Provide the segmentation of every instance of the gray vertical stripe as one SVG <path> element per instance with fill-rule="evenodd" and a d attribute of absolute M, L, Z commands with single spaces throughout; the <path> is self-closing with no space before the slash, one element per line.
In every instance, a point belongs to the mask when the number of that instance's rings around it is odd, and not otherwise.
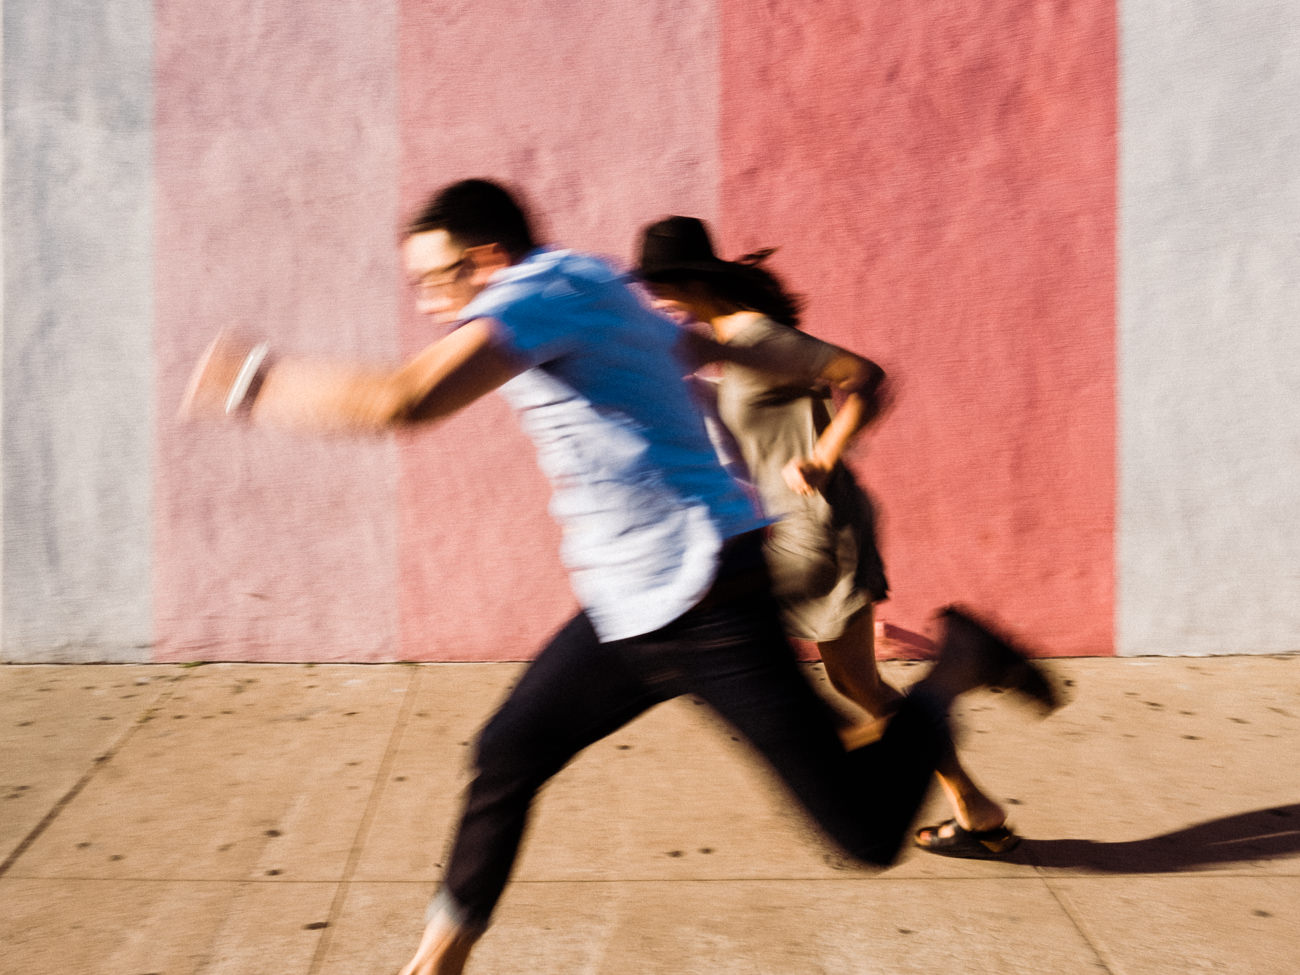
<path fill-rule="evenodd" d="M 152 273 L 152 2 L 141 0 L 88 4 L 66 0 L 4 3 L 4 174 L 3 471 L 3 627 L 0 660 L 136 660 L 146 658 L 151 637 Z"/>
<path fill-rule="evenodd" d="M 1300 242 L 1300 10 L 1292 0 L 1122 0 L 1121 6 L 1121 87 L 1119 291 L 1120 428 L 1117 647 L 1122 654 L 1292 651 L 1300 648 Z"/>

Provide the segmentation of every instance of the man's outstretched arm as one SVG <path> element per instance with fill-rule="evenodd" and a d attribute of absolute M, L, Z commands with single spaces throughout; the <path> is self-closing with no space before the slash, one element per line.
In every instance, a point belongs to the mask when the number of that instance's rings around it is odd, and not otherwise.
<path fill-rule="evenodd" d="M 261 358 L 259 348 L 224 337 L 213 343 L 195 371 L 182 408 L 183 416 L 243 416 L 260 425 L 324 432 L 376 432 L 441 419 L 461 409 L 507 382 L 527 367 L 494 341 L 492 321 L 483 318 L 467 323 L 436 342 L 394 371 L 299 359 Z"/>

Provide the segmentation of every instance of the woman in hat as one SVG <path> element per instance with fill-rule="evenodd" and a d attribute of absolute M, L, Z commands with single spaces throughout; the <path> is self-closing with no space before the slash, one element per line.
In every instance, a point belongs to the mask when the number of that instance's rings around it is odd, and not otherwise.
<path fill-rule="evenodd" d="M 762 263 L 770 250 L 729 262 L 716 257 L 706 226 L 696 218 L 672 216 L 649 225 L 642 230 L 638 274 L 662 308 L 709 326 L 718 341 L 737 350 L 760 345 L 779 350 L 785 361 L 799 364 L 808 381 L 793 385 L 731 361 L 723 361 L 716 389 L 717 409 L 767 514 L 777 519 L 769 531 L 765 549 L 788 635 L 817 643 L 830 682 L 840 692 L 876 719 L 889 714 L 902 695 L 879 674 L 874 651 L 874 604 L 886 598 L 889 589 L 875 539 L 875 517 L 871 503 L 841 459 L 855 435 L 880 412 L 884 374 L 867 360 L 799 330 L 801 304 Z M 977 786 L 954 756 L 940 768 L 940 781 L 955 811 L 952 820 L 917 831 L 916 843 L 926 850 L 953 856 L 993 857 L 1009 851 L 1019 839 L 1006 825 L 1004 809 Z M 839 411 L 832 408 L 832 389 L 843 393 Z"/>

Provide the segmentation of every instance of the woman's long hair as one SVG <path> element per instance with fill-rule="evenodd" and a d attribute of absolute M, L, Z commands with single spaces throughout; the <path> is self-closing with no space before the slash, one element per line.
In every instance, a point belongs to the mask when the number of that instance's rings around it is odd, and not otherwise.
<path fill-rule="evenodd" d="M 744 256 L 713 273 L 683 275 L 704 285 L 714 297 L 745 310 L 757 312 L 780 324 L 799 329 L 804 302 L 803 297 L 788 290 L 778 277 L 763 265 L 775 248 L 767 248 Z"/>

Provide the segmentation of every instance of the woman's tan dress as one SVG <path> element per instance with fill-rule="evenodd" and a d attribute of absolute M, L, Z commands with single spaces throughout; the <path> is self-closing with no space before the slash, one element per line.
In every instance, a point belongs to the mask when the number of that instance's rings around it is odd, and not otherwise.
<path fill-rule="evenodd" d="M 748 323 L 729 339 L 729 344 L 744 346 L 771 345 L 807 380 L 793 385 L 786 379 L 726 362 L 717 389 L 718 415 L 736 442 L 766 513 L 779 519 L 769 531 L 766 553 L 789 636 L 823 643 L 840 637 L 851 618 L 868 605 L 885 599 L 889 589 L 875 539 L 875 515 L 871 502 L 843 463 L 837 464 L 823 492 L 805 498 L 787 487 L 781 471 L 792 458 L 811 456 L 816 440 L 834 415 L 830 392 L 816 380 L 836 352 L 835 347 L 795 329 L 761 317 Z"/>

